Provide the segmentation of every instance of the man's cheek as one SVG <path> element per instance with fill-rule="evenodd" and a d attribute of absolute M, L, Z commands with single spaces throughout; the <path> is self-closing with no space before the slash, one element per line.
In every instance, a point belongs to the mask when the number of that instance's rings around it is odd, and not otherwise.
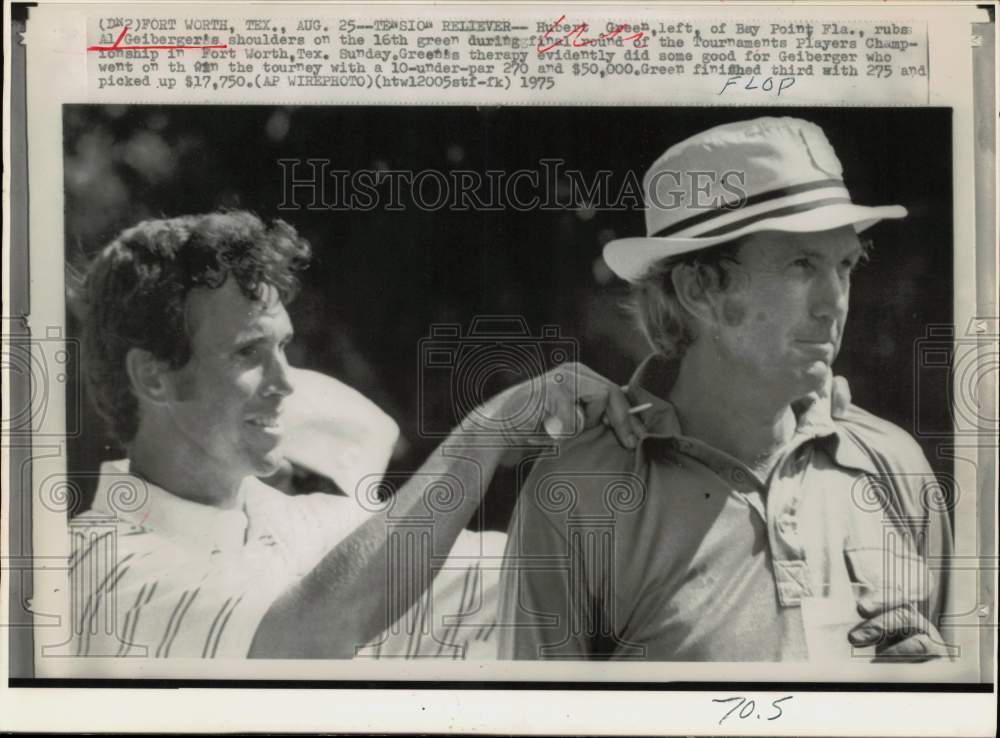
<path fill-rule="evenodd" d="M 173 378 L 175 395 L 177 400 L 181 402 L 188 402 L 197 399 L 197 381 L 193 373 L 186 368 L 182 368 L 175 373 Z"/>
<path fill-rule="evenodd" d="M 722 319 L 725 324 L 731 327 L 739 327 L 745 322 L 747 314 L 747 309 L 745 304 L 742 300 L 732 297 L 725 297 L 722 303 Z"/>

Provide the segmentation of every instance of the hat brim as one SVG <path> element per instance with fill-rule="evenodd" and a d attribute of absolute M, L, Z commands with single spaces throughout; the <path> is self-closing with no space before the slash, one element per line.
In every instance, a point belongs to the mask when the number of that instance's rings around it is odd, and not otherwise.
<path fill-rule="evenodd" d="M 900 219 L 907 215 L 906 207 L 898 205 L 869 207 L 850 203 L 828 205 L 799 213 L 760 220 L 740 229 L 723 235 L 704 238 L 636 237 L 613 240 L 606 244 L 603 251 L 604 260 L 615 274 L 629 282 L 639 281 L 655 263 L 665 258 L 676 256 L 732 241 L 750 234 L 765 231 L 777 231 L 801 233 L 826 231 L 852 224 L 856 232 L 860 233 L 883 219 Z"/>
<path fill-rule="evenodd" d="M 294 391 L 284 400 L 282 413 L 285 431 L 278 450 L 291 462 L 330 479 L 351 495 L 365 476 L 384 474 L 399 435 L 398 425 L 371 400 L 360 392 L 334 378 L 315 371 L 289 367 L 288 376 Z"/>

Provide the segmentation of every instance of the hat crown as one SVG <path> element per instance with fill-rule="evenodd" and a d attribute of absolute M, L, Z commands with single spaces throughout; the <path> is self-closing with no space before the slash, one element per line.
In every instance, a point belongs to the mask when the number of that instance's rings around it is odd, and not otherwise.
<path fill-rule="evenodd" d="M 670 147 L 647 171 L 643 180 L 646 197 L 646 223 L 648 236 L 661 234 L 707 211 L 739 207 L 749 200 L 813 185 L 843 188 L 843 168 L 822 129 L 813 123 L 790 117 L 766 117 L 721 125 L 699 133 Z M 843 189 L 842 196 L 850 198 Z"/>
<path fill-rule="evenodd" d="M 810 233 L 851 226 L 859 233 L 883 219 L 905 218 L 907 211 L 902 205 L 870 206 L 854 204 L 844 184 L 842 166 L 822 129 L 811 122 L 789 117 L 766 117 L 716 126 L 670 147 L 649 169 L 644 178 L 646 236 L 614 239 L 604 245 L 604 259 L 614 273 L 630 282 L 640 281 L 658 261 L 768 231 Z"/>

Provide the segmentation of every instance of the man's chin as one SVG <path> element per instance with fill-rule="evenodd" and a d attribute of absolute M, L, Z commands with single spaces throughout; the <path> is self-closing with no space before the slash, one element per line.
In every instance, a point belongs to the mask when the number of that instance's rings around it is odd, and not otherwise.
<path fill-rule="evenodd" d="M 832 371 L 830 364 L 824 361 L 813 361 L 806 370 L 806 374 L 818 381 L 825 382 L 831 373 Z"/>
<path fill-rule="evenodd" d="M 253 459 L 252 470 L 249 475 L 257 477 L 267 477 L 273 475 L 281 469 L 283 457 L 276 449 L 267 453 L 261 454 Z"/>
<path fill-rule="evenodd" d="M 793 381 L 789 383 L 790 394 L 795 394 L 795 400 L 814 392 L 822 393 L 827 385 L 832 373 L 831 367 L 826 362 L 816 361 L 807 366 L 803 371 L 797 373 Z"/>

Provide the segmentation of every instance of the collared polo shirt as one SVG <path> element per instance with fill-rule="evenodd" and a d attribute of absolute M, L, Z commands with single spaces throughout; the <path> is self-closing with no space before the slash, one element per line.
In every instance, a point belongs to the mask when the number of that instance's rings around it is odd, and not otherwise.
<path fill-rule="evenodd" d="M 127 461 L 104 463 L 93 508 L 72 521 L 73 551 L 70 566 L 73 631 L 77 656 L 245 658 L 259 622 L 277 597 L 312 568 L 331 549 L 366 518 L 366 512 L 346 498 L 322 494 L 288 496 L 250 477 L 241 490 L 242 504 L 233 509 L 223 509 L 186 500 L 128 473 Z"/>
<path fill-rule="evenodd" d="M 926 506 L 926 489 L 936 482 L 918 446 L 904 431 L 853 406 L 835 420 L 827 400 L 815 398 L 797 409 L 797 427 L 768 479 L 761 479 L 735 458 L 683 432 L 673 406 L 649 390 L 669 387 L 671 367 L 655 356 L 640 366 L 627 391 L 632 404 L 652 403 L 642 418 L 648 431 L 634 451 L 622 448 L 608 428 L 595 428 L 560 446 L 557 456 L 539 461 L 524 485 L 510 528 L 501 583 L 499 616 L 501 658 L 770 661 L 808 658 L 800 605 L 804 597 L 850 594 L 855 583 L 880 601 L 913 603 L 935 618 L 944 597 L 944 578 L 927 567 L 928 558 L 950 551 L 950 529 L 944 507 Z"/>
<path fill-rule="evenodd" d="M 188 501 L 130 474 L 127 460 L 104 463 L 93 508 L 70 522 L 73 550 L 70 562 L 69 610 L 72 627 L 71 653 L 81 657 L 112 656 L 132 658 L 245 658 L 264 614 L 281 594 L 313 569 L 323 557 L 370 516 L 353 498 L 319 493 L 288 496 L 250 477 L 241 490 L 242 504 L 229 510 Z M 463 531 L 430 588 L 401 619 L 357 652 L 359 658 L 424 658 L 469 659 L 496 658 L 496 605 L 500 562 L 506 535 Z M 388 587 L 385 580 L 372 582 L 372 587 Z M 338 627 L 334 616 L 329 627 Z"/>

